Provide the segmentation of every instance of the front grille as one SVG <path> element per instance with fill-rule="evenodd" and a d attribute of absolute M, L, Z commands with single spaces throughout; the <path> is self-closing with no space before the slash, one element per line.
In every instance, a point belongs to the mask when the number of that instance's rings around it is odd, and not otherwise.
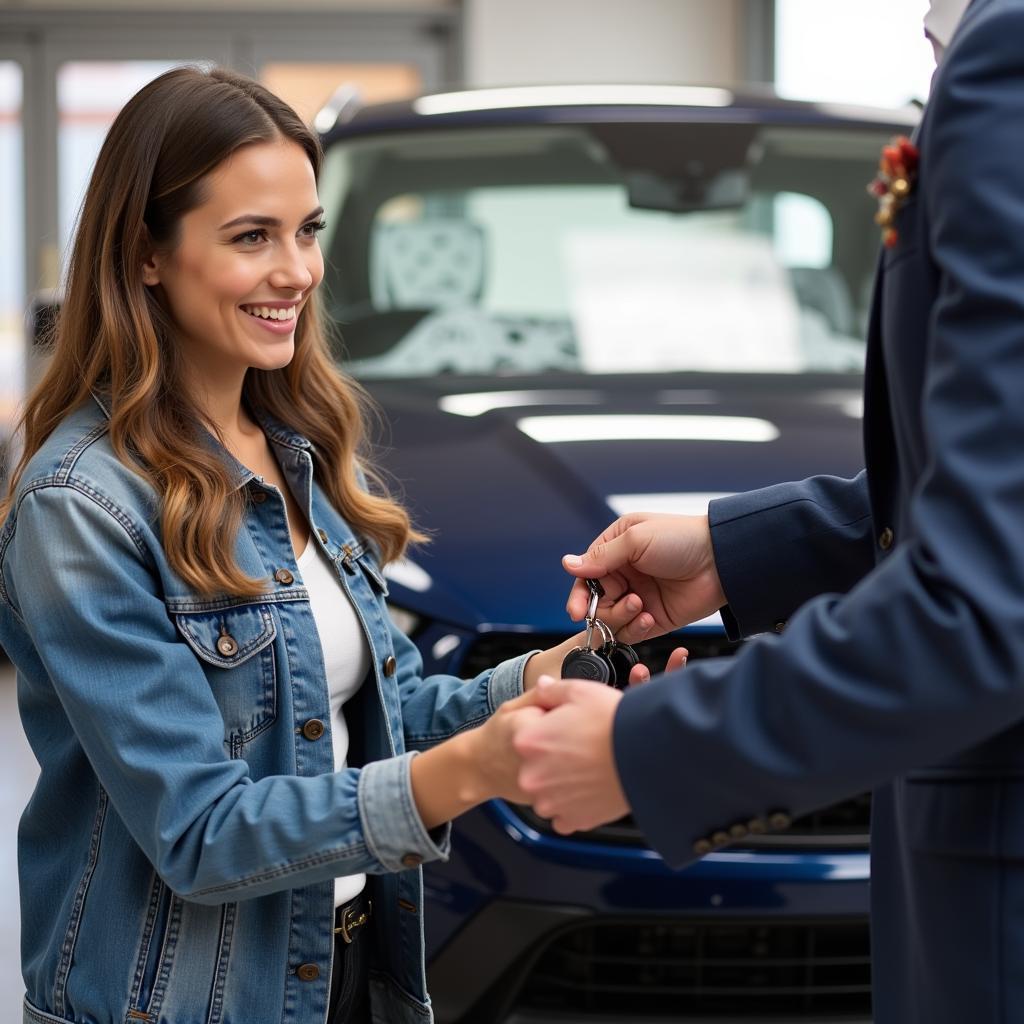
<path fill-rule="evenodd" d="M 796 819 L 788 829 L 777 833 L 746 838 L 741 845 L 746 848 L 800 847 L 805 848 L 862 849 L 867 847 L 870 821 L 870 794 L 865 793 Z M 565 637 L 528 633 L 495 633 L 482 635 L 468 653 L 460 671 L 463 676 L 470 677 L 500 662 L 537 648 L 546 648 L 562 642 Z M 687 646 L 691 662 L 701 658 L 732 655 L 740 645 L 717 633 L 673 634 L 634 645 L 641 660 L 655 672 L 664 665 L 670 652 L 678 646 Z M 631 817 L 627 817 L 588 832 L 575 833 L 569 838 L 639 847 L 648 845 Z M 517 812 L 532 829 L 554 835 L 547 821 L 538 817 L 528 808 L 517 808 Z"/>
<path fill-rule="evenodd" d="M 517 1011 L 601 1017 L 681 1019 L 729 1015 L 732 1019 L 860 1018 L 870 1017 L 870 965 L 867 921 L 667 921 L 657 920 L 576 924 L 553 938 L 530 966 L 513 1002 Z"/>

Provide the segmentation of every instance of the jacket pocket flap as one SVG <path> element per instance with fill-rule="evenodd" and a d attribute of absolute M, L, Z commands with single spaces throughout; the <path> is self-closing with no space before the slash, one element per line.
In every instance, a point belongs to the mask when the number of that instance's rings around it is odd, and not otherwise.
<path fill-rule="evenodd" d="M 204 661 L 223 668 L 230 668 L 240 665 L 272 642 L 276 635 L 276 624 L 267 606 L 243 606 L 233 608 L 197 613 L 180 613 L 175 615 L 176 626 L 193 651 Z"/>

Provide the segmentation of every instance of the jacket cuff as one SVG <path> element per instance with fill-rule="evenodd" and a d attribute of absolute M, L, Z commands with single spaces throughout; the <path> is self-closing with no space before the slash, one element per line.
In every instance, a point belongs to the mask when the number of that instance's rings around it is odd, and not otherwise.
<path fill-rule="evenodd" d="M 490 711 L 492 715 L 502 703 L 519 696 L 523 693 L 525 665 L 531 656 L 540 652 L 538 649 L 501 663 L 495 667 L 488 682 L 488 698 Z"/>
<path fill-rule="evenodd" d="M 396 872 L 417 867 L 424 861 L 447 860 L 450 852 L 450 823 L 428 832 L 414 803 L 411 781 L 411 762 L 418 752 L 412 752 L 367 764 L 361 769 L 358 787 L 358 804 L 367 848 L 387 872 Z"/>

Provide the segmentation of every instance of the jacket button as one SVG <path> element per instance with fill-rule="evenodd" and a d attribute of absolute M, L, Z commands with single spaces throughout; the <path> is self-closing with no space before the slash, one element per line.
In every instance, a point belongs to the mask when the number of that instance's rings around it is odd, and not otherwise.
<path fill-rule="evenodd" d="M 713 848 L 711 842 L 703 837 L 693 843 L 693 852 L 698 856 L 703 856 L 711 852 Z"/>
<path fill-rule="evenodd" d="M 414 868 L 418 867 L 422 864 L 423 859 L 420 855 L 413 853 L 406 853 L 401 859 L 402 865 L 407 868 Z"/>
<path fill-rule="evenodd" d="M 758 835 L 763 834 L 767 831 L 767 822 L 762 818 L 756 817 L 751 819 L 747 823 L 747 829 L 750 834 Z"/>
<path fill-rule="evenodd" d="M 253 490 L 250 495 L 253 502 L 257 504 L 261 504 L 265 501 L 267 496 L 265 492 L 260 490 Z"/>
<path fill-rule="evenodd" d="M 324 721 L 314 718 L 305 722 L 302 728 L 302 733 L 307 740 L 314 741 L 319 740 L 324 734 L 325 730 Z"/>
<path fill-rule="evenodd" d="M 786 621 L 782 620 L 775 623 L 774 627 L 774 631 L 779 634 L 783 632 L 786 626 Z"/>
<path fill-rule="evenodd" d="M 238 653 L 238 645 L 234 638 L 228 634 L 222 634 L 216 642 L 217 651 L 224 657 L 231 657 Z"/>
<path fill-rule="evenodd" d="M 769 828 L 776 831 L 780 831 L 784 830 L 790 826 L 792 822 L 790 816 L 783 812 L 772 812 L 768 818 L 768 824 Z"/>
<path fill-rule="evenodd" d="M 891 528 L 885 527 L 881 532 L 878 538 L 879 547 L 883 550 L 887 550 L 891 548 L 894 540 L 894 534 Z"/>
<path fill-rule="evenodd" d="M 318 980 L 320 973 L 319 967 L 315 964 L 311 963 L 306 963 L 299 966 L 296 972 L 300 980 L 308 982 Z"/>
<path fill-rule="evenodd" d="M 320 539 L 324 543 L 328 543 L 328 536 L 323 529 L 318 529 L 317 533 Z"/>
<path fill-rule="evenodd" d="M 383 669 L 385 676 L 389 677 L 395 674 L 397 667 L 397 663 L 395 658 L 393 655 L 389 655 L 385 660 L 383 667 Z"/>
<path fill-rule="evenodd" d="M 294 581 L 294 576 L 287 568 L 281 568 L 275 572 L 274 577 L 276 581 L 284 585 L 291 585 Z"/>

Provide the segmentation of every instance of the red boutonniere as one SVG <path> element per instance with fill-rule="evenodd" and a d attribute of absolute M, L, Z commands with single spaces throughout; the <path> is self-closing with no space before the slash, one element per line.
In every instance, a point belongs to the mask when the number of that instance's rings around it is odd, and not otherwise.
<path fill-rule="evenodd" d="M 882 242 L 887 247 L 895 246 L 898 236 L 894 223 L 896 214 L 912 193 L 916 181 L 919 158 L 919 150 L 906 136 L 898 136 L 883 148 L 878 173 L 868 187 L 868 191 L 878 199 L 878 208 L 874 220 L 882 227 Z"/>

